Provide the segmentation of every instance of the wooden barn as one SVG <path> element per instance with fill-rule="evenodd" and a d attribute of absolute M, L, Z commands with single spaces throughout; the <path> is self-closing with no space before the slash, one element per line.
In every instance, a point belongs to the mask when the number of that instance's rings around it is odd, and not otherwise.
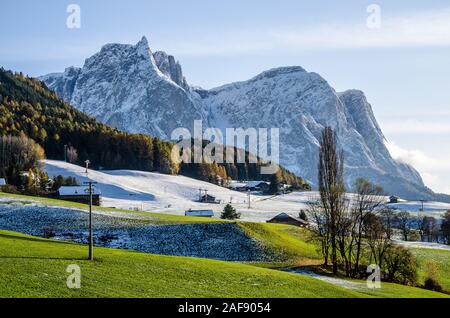
<path fill-rule="evenodd" d="M 264 192 L 268 190 L 270 186 L 270 184 L 269 182 L 261 181 L 249 181 L 246 185 L 247 190 L 250 191 L 262 191 Z"/>
<path fill-rule="evenodd" d="M 220 201 L 216 199 L 217 198 L 213 196 L 208 194 L 206 194 L 202 196 L 199 202 L 205 203 L 209 203 L 218 204 L 220 203 Z"/>
<path fill-rule="evenodd" d="M 58 190 L 57 197 L 58 199 L 86 204 L 89 204 L 90 197 L 88 193 L 88 190 L 86 186 L 63 186 Z M 92 199 L 93 205 L 100 206 L 100 198 L 101 194 L 99 190 L 94 188 L 93 190 Z"/>
<path fill-rule="evenodd" d="M 271 219 L 266 222 L 268 223 L 272 223 L 287 224 L 297 226 L 307 226 L 308 224 L 309 223 L 297 217 L 294 217 L 284 212 L 277 215 Z"/>

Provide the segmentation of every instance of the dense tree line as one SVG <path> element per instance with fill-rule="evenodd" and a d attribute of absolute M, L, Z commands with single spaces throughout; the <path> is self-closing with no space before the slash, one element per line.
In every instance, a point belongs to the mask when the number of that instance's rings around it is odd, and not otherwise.
<path fill-rule="evenodd" d="M 222 156 L 223 162 L 218 162 L 207 163 L 204 159 L 202 163 L 194 163 L 194 154 L 195 144 L 192 140 L 191 153 L 191 163 L 181 163 L 180 168 L 180 174 L 217 184 L 225 185 L 230 180 L 253 180 L 272 181 L 274 180 L 278 182 L 273 186 L 278 187 L 280 183 L 285 183 L 290 185 L 297 190 L 311 190 L 310 185 L 302 178 L 280 166 L 276 174 L 261 174 L 261 167 L 268 165 L 258 157 L 249 158 L 253 155 L 248 152 L 234 147 L 233 148 L 234 157 L 228 163 L 226 153 L 229 146 L 223 147 L 217 147 L 217 149 L 222 149 Z M 202 148 L 211 146 L 211 142 L 203 139 Z M 212 156 L 216 155 L 214 150 Z M 244 158 L 239 161 L 238 158 Z M 279 191 L 273 191 L 274 194 Z"/>
<path fill-rule="evenodd" d="M 406 211 L 401 211 L 396 213 L 392 218 L 393 227 L 399 231 L 404 241 L 414 241 L 419 240 L 425 242 L 430 242 L 441 243 L 450 245 L 450 211 L 448 211 L 443 215 L 442 219 L 437 219 L 432 216 L 422 216 L 412 215 Z"/>
<path fill-rule="evenodd" d="M 419 218 L 413 218 L 414 222 L 405 230 L 412 234 L 414 230 L 418 231 L 421 241 L 431 242 L 442 243 L 450 245 L 450 211 L 448 211 L 443 215 L 443 219 L 439 221 L 434 217 L 430 216 L 426 216 Z"/>

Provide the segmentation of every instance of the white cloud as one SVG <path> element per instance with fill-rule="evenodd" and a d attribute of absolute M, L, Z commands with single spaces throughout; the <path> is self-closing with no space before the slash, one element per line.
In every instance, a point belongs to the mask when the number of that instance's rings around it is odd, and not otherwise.
<path fill-rule="evenodd" d="M 409 164 L 419 171 L 426 185 L 435 191 L 450 194 L 450 160 L 446 159 L 436 159 L 419 150 L 411 150 L 405 149 L 392 142 L 387 142 L 386 145 L 393 158 L 402 162 Z"/>
<path fill-rule="evenodd" d="M 287 43 L 294 45 L 300 45 L 312 48 L 374 48 L 397 47 L 427 46 L 432 45 L 442 46 L 443 45 L 450 45 L 450 9 L 421 12 L 402 16 L 381 18 L 381 29 L 370 29 L 363 23 L 356 25 L 326 25 L 313 29 L 303 31 L 299 30 L 288 32 L 282 32 L 278 33 L 279 38 Z"/>
<path fill-rule="evenodd" d="M 393 142 L 387 142 L 386 145 L 393 158 L 395 159 L 411 165 L 417 168 L 422 167 L 428 166 L 432 165 L 436 163 L 434 159 L 428 156 L 424 153 L 418 150 L 409 150 L 402 148 Z"/>
<path fill-rule="evenodd" d="M 367 13 L 362 10 L 360 22 L 354 24 L 337 22 L 333 22 L 307 27 L 303 26 L 299 27 L 294 26 L 273 28 L 212 30 L 203 32 L 203 36 L 199 38 L 180 39 L 174 43 L 166 43 L 165 47 L 170 49 L 179 56 L 183 55 L 200 56 L 216 55 L 255 54 L 267 51 L 276 50 L 301 51 L 315 49 L 347 49 L 370 48 L 386 48 L 436 46 L 450 46 L 450 7 L 448 9 L 407 13 L 401 16 L 390 16 L 382 11 L 381 27 L 377 29 L 371 29 L 367 27 L 366 22 Z"/>

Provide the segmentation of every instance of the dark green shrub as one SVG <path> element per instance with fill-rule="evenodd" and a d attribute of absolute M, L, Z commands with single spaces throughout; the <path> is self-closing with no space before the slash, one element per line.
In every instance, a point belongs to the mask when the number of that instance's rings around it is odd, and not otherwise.
<path fill-rule="evenodd" d="M 221 219 L 230 219 L 228 220 L 239 219 L 241 216 L 242 215 L 235 210 L 230 204 L 227 204 L 224 209 L 221 215 Z"/>

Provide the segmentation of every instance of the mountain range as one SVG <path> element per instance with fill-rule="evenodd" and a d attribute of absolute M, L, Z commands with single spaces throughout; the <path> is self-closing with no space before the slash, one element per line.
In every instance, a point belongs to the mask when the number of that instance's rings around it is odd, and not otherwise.
<path fill-rule="evenodd" d="M 346 185 L 349 191 L 357 177 L 365 177 L 382 186 L 388 194 L 397 195 L 407 199 L 450 200 L 450 196 L 436 194 L 425 185 L 420 175 L 412 166 L 395 160 L 386 148 L 386 139 L 363 92 L 353 89 L 338 93 L 318 73 L 310 72 L 298 66 L 276 68 L 264 72 L 246 81 L 233 83 L 207 90 L 189 85 L 180 65 L 173 56 L 161 51 L 152 52 L 144 36 L 136 45 L 120 44 L 107 44 L 97 53 L 87 59 L 82 68 L 70 67 L 63 72 L 45 75 L 39 78 L 62 98 L 82 111 L 97 118 L 104 123 L 125 131 L 148 134 L 168 140 L 173 130 L 180 127 L 193 128 L 194 120 L 202 120 L 205 126 L 222 128 L 280 128 L 280 164 L 305 178 L 313 185 L 317 184 L 318 140 L 324 127 L 330 126 L 336 131 L 339 144 L 345 155 L 345 177 Z"/>

